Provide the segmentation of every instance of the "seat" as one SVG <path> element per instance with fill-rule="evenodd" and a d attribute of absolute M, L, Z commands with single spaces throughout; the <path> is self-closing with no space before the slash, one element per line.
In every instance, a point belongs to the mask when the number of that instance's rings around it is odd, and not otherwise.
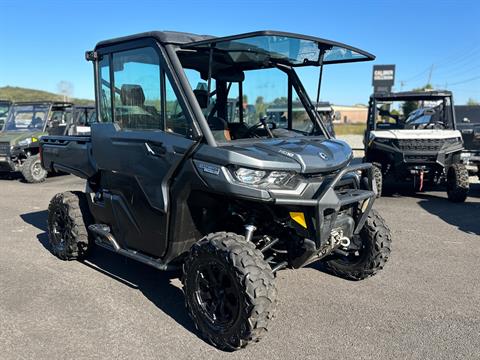
<path fill-rule="evenodd" d="M 228 124 L 225 120 L 219 117 L 213 116 L 209 116 L 209 109 L 208 111 L 209 100 L 208 91 L 201 89 L 195 89 L 193 91 L 199 105 L 207 118 L 207 122 L 209 126 L 215 140 L 222 141 L 231 141 L 231 136 Z"/>
<path fill-rule="evenodd" d="M 145 106 L 145 96 L 142 86 L 135 84 L 122 84 L 120 91 L 120 98 L 122 106 L 122 110 L 117 108 L 117 119 L 120 123 L 122 127 L 133 129 L 164 129 L 161 125 L 161 117 L 154 106 Z"/>

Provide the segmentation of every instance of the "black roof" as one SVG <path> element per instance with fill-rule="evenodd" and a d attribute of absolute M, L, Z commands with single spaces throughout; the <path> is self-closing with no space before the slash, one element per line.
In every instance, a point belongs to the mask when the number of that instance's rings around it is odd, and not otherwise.
<path fill-rule="evenodd" d="M 199 35 L 191 33 L 170 31 L 148 31 L 150 32 L 145 32 L 101 41 L 97 44 L 95 48 L 116 44 L 122 42 L 145 38 L 153 38 L 161 43 L 166 44 L 180 44 L 178 45 L 189 43 L 210 39 L 215 37 L 208 35 Z"/>
<path fill-rule="evenodd" d="M 9 104 L 13 103 L 9 100 L 5 99 L 0 99 L 0 103 L 6 104 L 5 103 Z"/>
<path fill-rule="evenodd" d="M 210 35 L 200 35 L 189 33 L 169 31 L 155 31 L 145 32 L 117 38 L 102 41 L 98 43 L 95 48 L 116 44 L 122 42 L 145 38 L 153 38 L 159 42 L 165 44 L 177 44 L 189 48 L 207 46 L 216 42 L 222 42 L 260 36 L 275 36 L 290 37 L 317 42 L 319 46 L 332 47 L 339 47 L 344 49 L 353 51 L 365 57 L 347 61 L 349 62 L 374 60 L 375 56 L 365 51 L 343 43 L 307 35 L 285 32 L 269 30 L 259 31 L 246 33 L 222 37 L 217 37 Z M 342 60 L 334 61 L 324 61 L 325 64 L 332 63 L 347 62 Z"/>
<path fill-rule="evenodd" d="M 404 101 L 435 100 L 440 100 L 446 97 L 452 97 L 452 91 L 442 90 L 435 90 L 433 91 L 414 91 L 400 92 L 392 93 L 394 92 L 386 93 L 375 93 L 370 97 L 382 101 Z"/>

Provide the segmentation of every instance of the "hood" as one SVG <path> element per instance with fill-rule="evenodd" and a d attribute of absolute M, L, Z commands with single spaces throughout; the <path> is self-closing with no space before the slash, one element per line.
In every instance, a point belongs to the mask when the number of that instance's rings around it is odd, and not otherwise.
<path fill-rule="evenodd" d="M 36 137 L 34 138 L 39 138 L 43 135 L 45 135 L 45 133 L 41 132 L 32 132 L 28 131 L 22 132 L 16 131 L 18 132 L 0 132 L 0 143 L 7 142 L 11 144 L 9 145 L 14 145 L 18 144 L 19 141 L 29 138 Z"/>
<path fill-rule="evenodd" d="M 230 152 L 229 162 L 240 166 L 244 166 L 252 168 L 260 168 L 276 170 L 292 170 L 301 173 L 317 173 L 330 172 L 344 167 L 352 160 L 352 151 L 349 145 L 343 141 L 332 139 L 327 140 L 322 137 L 302 137 L 300 138 L 287 138 L 279 139 L 240 141 L 223 146 L 220 148 Z"/>
<path fill-rule="evenodd" d="M 374 138 L 399 139 L 440 139 L 457 138 L 461 137 L 461 133 L 457 130 L 426 129 L 416 130 L 409 130 L 398 129 L 394 130 L 376 130 L 370 132 L 370 141 Z"/>

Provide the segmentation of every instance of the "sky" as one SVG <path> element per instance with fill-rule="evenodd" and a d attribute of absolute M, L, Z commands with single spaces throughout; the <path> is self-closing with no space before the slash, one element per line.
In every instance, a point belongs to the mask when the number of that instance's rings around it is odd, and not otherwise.
<path fill-rule="evenodd" d="M 277 0 L 210 1 L 94 0 L 44 0 L 40 1 L 0 0 L 0 86 L 17 86 L 59 92 L 59 83 L 64 80 L 73 84 L 73 97 L 94 99 L 92 65 L 84 60 L 84 50 L 93 49 L 97 41 L 152 30 L 173 30 L 221 36 L 258 30 L 277 30 L 307 34 L 353 45 L 376 55 L 376 60 L 372 62 L 325 66 L 321 99 L 336 104 L 348 104 L 367 103 L 371 92 L 372 64 L 396 64 L 395 91 L 406 90 L 425 85 L 429 78 L 434 87 L 452 89 L 456 104 L 464 104 L 470 98 L 480 102 L 480 1 L 476 0 L 376 0 L 325 1 Z M 318 72 L 303 71 L 300 75 L 311 97 L 315 98 Z"/>

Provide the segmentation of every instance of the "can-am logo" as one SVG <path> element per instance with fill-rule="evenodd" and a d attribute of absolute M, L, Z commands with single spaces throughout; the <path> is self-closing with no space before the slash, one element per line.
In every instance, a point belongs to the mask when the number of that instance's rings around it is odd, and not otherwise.
<path fill-rule="evenodd" d="M 283 149 L 279 149 L 281 150 L 278 150 L 278 152 L 289 157 L 294 157 L 295 154 L 291 152 L 287 151 Z"/>
<path fill-rule="evenodd" d="M 325 153 L 321 152 L 318 153 L 318 154 L 323 160 L 327 160 L 328 158 L 328 157 Z"/>

